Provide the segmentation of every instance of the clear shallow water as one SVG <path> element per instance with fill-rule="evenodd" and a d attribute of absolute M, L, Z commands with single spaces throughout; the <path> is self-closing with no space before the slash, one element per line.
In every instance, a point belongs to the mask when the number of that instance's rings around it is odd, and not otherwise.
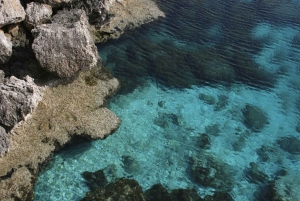
<path fill-rule="evenodd" d="M 89 189 L 81 175 L 84 171 L 92 172 L 104 168 L 108 180 L 112 181 L 117 178 L 124 177 L 133 178 L 138 181 L 144 190 L 149 189 L 152 185 L 160 183 L 169 190 L 179 188 L 196 188 L 199 195 L 213 194 L 214 189 L 221 190 L 217 185 L 197 182 L 193 168 L 195 158 L 205 158 L 228 169 L 223 176 L 223 180 L 230 180 L 229 191 L 236 201 L 257 200 L 268 200 L 265 193 L 269 183 L 276 183 L 278 192 L 285 195 L 287 200 L 299 200 L 300 168 L 299 156 L 300 108 L 300 32 L 299 15 L 296 11 L 300 6 L 297 1 L 252 1 L 188 1 L 184 2 L 178 1 L 158 2 L 167 15 L 166 19 L 143 27 L 118 40 L 99 46 L 99 53 L 105 65 L 112 70 L 113 74 L 121 80 L 122 87 L 118 94 L 112 98 L 108 106 L 113 111 L 123 120 L 118 131 L 103 141 L 87 142 L 66 148 L 54 156 L 52 162 L 40 176 L 35 188 L 35 200 L 80 200 Z M 252 114 L 250 108 L 264 112 Z M 264 120 L 263 116 L 267 117 L 266 123 L 261 125 Z"/>

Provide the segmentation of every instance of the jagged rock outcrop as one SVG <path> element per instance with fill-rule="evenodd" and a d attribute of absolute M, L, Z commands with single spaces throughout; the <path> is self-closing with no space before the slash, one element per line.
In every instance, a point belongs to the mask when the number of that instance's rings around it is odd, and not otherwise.
<path fill-rule="evenodd" d="M 32 47 L 37 59 L 42 67 L 51 72 L 56 74 L 60 77 L 70 77 L 80 70 L 90 69 L 96 66 L 99 56 L 97 50 L 90 32 L 90 28 L 86 14 L 83 10 L 63 10 L 53 17 L 53 20 L 52 24 L 44 24 L 36 27 L 32 32 L 35 39 L 34 40 Z"/>
<path fill-rule="evenodd" d="M 9 59 L 12 53 L 12 45 L 11 41 L 7 38 L 2 30 L 0 30 L 0 64 L 3 63 L 7 62 Z"/>
<path fill-rule="evenodd" d="M 89 19 L 89 23 L 93 25 L 101 25 L 108 20 L 108 13 L 107 8 L 105 5 L 107 1 L 108 0 L 73 0 L 73 2 L 70 6 L 74 8 L 81 9 L 85 11 Z"/>
<path fill-rule="evenodd" d="M 26 34 L 26 28 L 20 23 L 16 23 L 18 24 L 11 24 L 7 26 L 7 30 L 6 37 L 7 35 L 10 39 L 12 43 L 13 47 L 24 47 L 29 44 L 29 41 Z"/>
<path fill-rule="evenodd" d="M 33 79 L 28 76 L 25 79 L 27 80 L 21 80 L 13 76 L 0 84 L 0 125 L 1 125 L 7 128 L 11 128 L 21 120 L 25 119 L 26 115 L 30 113 L 37 105 L 38 101 L 41 100 L 41 93 L 39 89 L 33 81 Z"/>
<path fill-rule="evenodd" d="M 70 141 L 72 137 L 79 135 L 94 139 L 104 138 L 118 128 L 121 120 L 112 112 L 104 107 L 105 100 L 115 92 L 118 87 L 119 83 L 117 79 L 111 77 L 102 66 L 101 71 L 90 71 L 80 72 L 77 78 L 71 83 L 64 85 L 61 83 L 56 87 L 45 87 L 44 92 L 43 99 L 27 119 L 19 124 L 9 133 L 10 147 L 9 152 L 0 159 L 0 177 L 6 178 L 2 181 L 8 184 L 11 183 L 12 178 L 8 176 L 13 168 L 15 170 L 21 167 L 27 167 L 32 173 L 27 175 L 25 180 L 30 180 L 39 170 L 40 165 L 51 156 L 52 152 L 60 148 Z M 2 190 L 6 189 L 5 195 L 8 195 L 1 200 L 14 200 L 10 197 L 23 188 L 22 183 L 14 188 L 7 190 L 4 186 L 0 186 L 0 196 Z M 33 191 L 32 186 L 25 189 L 28 195 Z"/>
<path fill-rule="evenodd" d="M 51 21 L 52 12 L 52 8 L 50 5 L 33 2 L 32 2 L 28 4 L 27 3 L 26 13 L 26 17 L 25 21 L 26 25 L 29 29 L 31 29 L 38 25 L 47 23 Z"/>
<path fill-rule="evenodd" d="M 67 4 L 72 2 L 74 0 L 39 0 L 39 2 L 51 5 L 53 7 L 59 7 Z"/>
<path fill-rule="evenodd" d="M 25 12 L 20 2 L 20 0 L 1 0 L 0 3 L 0 28 L 8 24 L 11 24 L 23 21 L 25 18 Z"/>
<path fill-rule="evenodd" d="M 2 157 L 4 153 L 6 153 L 8 150 L 9 144 L 9 140 L 7 138 L 7 134 L 4 128 L 0 126 L 0 157 Z"/>
<path fill-rule="evenodd" d="M 164 13 L 160 10 L 154 1 L 148 0 L 106 0 L 104 2 L 104 6 L 108 12 L 108 15 L 112 16 L 109 21 L 101 26 L 97 25 L 92 25 L 92 30 L 95 42 L 98 43 L 107 41 L 109 39 L 117 39 L 123 34 L 125 30 L 128 30 L 136 28 L 143 24 L 148 23 L 157 19 L 165 17 Z"/>

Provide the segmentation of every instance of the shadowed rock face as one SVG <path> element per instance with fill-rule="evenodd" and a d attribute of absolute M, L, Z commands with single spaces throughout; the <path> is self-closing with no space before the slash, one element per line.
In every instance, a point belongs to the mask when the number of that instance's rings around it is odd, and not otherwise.
<path fill-rule="evenodd" d="M 11 41 L 7 38 L 3 32 L 3 31 L 0 30 L 0 64 L 3 63 L 4 63 L 9 60 L 10 57 L 12 53 L 12 45 Z"/>
<path fill-rule="evenodd" d="M 44 24 L 33 29 L 32 32 L 35 39 L 34 40 L 32 47 L 36 57 L 42 67 L 60 77 L 70 77 L 80 70 L 90 69 L 96 66 L 99 56 L 90 32 L 87 16 L 83 10 L 72 10 L 68 11 L 64 10 L 54 16 L 52 24 Z"/>
<path fill-rule="evenodd" d="M 7 128 L 11 128 L 20 121 L 24 119 L 26 115 L 30 113 L 37 104 L 37 103 L 41 98 L 40 92 L 39 88 L 35 85 L 33 81 L 30 77 L 26 77 L 26 80 L 21 80 L 16 78 L 12 76 L 8 80 L 4 80 L 4 83 L 0 83 L 0 125 L 1 125 Z"/>
<path fill-rule="evenodd" d="M 51 19 L 52 13 L 52 9 L 50 5 L 37 3 L 36 2 L 32 2 L 28 4 L 27 3 L 26 13 L 26 17 L 25 21 L 26 25 L 29 29 L 31 29 L 36 26 L 42 24 L 49 22 Z"/>
<path fill-rule="evenodd" d="M 0 3 L 0 28 L 8 24 L 16 23 L 24 20 L 25 18 L 25 13 L 24 9 L 21 5 L 20 1 L 18 0 L 1 0 Z"/>
<path fill-rule="evenodd" d="M 7 138 L 7 134 L 4 128 L 0 126 L 0 157 L 2 157 L 2 155 L 8 151 L 9 144 L 9 140 Z"/>

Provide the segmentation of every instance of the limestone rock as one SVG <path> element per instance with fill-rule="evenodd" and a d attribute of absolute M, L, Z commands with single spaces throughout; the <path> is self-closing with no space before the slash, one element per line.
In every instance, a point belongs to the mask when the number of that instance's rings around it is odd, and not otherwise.
<path fill-rule="evenodd" d="M 35 85 L 33 81 L 30 77 L 26 77 L 26 80 L 21 80 L 13 76 L 6 80 L 0 84 L 0 125 L 3 125 L 4 127 L 11 128 L 20 121 L 24 119 L 26 116 L 28 114 L 36 107 L 38 102 L 41 98 L 40 92 L 39 88 Z"/>
<path fill-rule="evenodd" d="M 84 10 L 86 13 L 89 19 L 89 23 L 95 25 L 95 24 L 100 25 L 101 25 L 108 20 L 109 17 L 107 7 L 105 6 L 106 2 L 106 0 L 73 0 L 73 2 L 71 5 L 71 7 Z"/>
<path fill-rule="evenodd" d="M 22 24 L 18 23 L 19 24 L 14 24 L 8 25 L 7 30 L 7 35 L 10 35 L 11 40 L 13 47 L 25 47 L 29 42 L 26 35 L 26 30 L 24 26 Z"/>
<path fill-rule="evenodd" d="M 84 69 L 90 69 L 96 66 L 99 56 L 90 32 L 87 16 L 83 10 L 63 10 L 53 17 L 53 21 L 52 24 L 44 24 L 36 27 L 32 32 L 35 39 L 32 46 L 35 55 L 41 66 L 50 72 L 57 74 L 60 77 L 71 77 L 77 72 Z"/>
<path fill-rule="evenodd" d="M 26 17 L 25 22 L 27 27 L 30 29 L 34 28 L 35 26 L 49 22 L 50 22 L 52 14 L 52 8 L 50 5 L 37 3 L 36 2 L 32 2 L 28 4 L 27 3 L 26 13 Z"/>
<path fill-rule="evenodd" d="M 3 63 L 4 63 L 9 60 L 9 59 L 12 54 L 12 44 L 10 40 L 6 37 L 2 30 L 0 30 L 0 64 Z"/>
<path fill-rule="evenodd" d="M 21 168 L 15 170 L 10 178 L 6 179 L 1 179 L 0 182 L 0 190 L 1 200 L 5 201 L 26 200 L 33 200 L 34 195 L 32 191 L 31 190 L 33 187 L 33 183 L 35 179 L 30 172 L 26 167 L 19 167 Z"/>
<path fill-rule="evenodd" d="M 9 144 L 9 140 L 7 138 L 7 134 L 4 128 L 0 126 L 0 157 L 2 157 L 2 155 L 8 151 Z"/>
<path fill-rule="evenodd" d="M 165 17 L 165 15 L 158 7 L 154 1 L 150 0 L 104 0 L 104 7 L 108 10 L 108 14 L 112 16 L 108 22 L 101 26 L 92 26 L 92 30 L 94 38 L 96 43 L 104 42 L 109 39 L 117 39 L 123 34 L 125 30 L 129 29 L 133 29 L 143 24 L 148 23 L 157 19 Z"/>
<path fill-rule="evenodd" d="M 0 28 L 8 24 L 11 24 L 23 21 L 25 18 L 25 12 L 20 2 L 20 0 L 1 0 L 0 3 Z"/>

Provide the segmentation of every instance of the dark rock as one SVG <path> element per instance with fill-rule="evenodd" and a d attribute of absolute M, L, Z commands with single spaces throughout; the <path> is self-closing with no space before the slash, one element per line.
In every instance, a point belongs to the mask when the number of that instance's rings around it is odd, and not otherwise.
<path fill-rule="evenodd" d="M 249 104 L 248 103 L 242 111 L 244 118 L 244 124 L 250 129 L 256 132 L 258 132 L 264 128 L 265 126 L 265 125 L 269 124 L 268 118 L 261 108 Z"/>
<path fill-rule="evenodd" d="M 207 125 L 205 128 L 205 133 L 209 135 L 218 136 L 220 132 L 220 125 L 217 123 L 213 123 L 215 124 Z"/>
<path fill-rule="evenodd" d="M 14 50 L 15 52 L 17 47 L 24 47 L 28 45 L 29 43 L 28 37 L 27 36 L 25 27 L 21 24 L 20 23 L 18 24 L 12 24 L 7 26 L 7 32 L 10 36 L 12 44 L 13 44 Z"/>
<path fill-rule="evenodd" d="M 73 1 L 74 0 L 38 0 L 39 2 L 51 5 L 53 7 L 58 7 L 65 6 Z"/>
<path fill-rule="evenodd" d="M 141 186 L 134 180 L 122 178 L 110 184 L 109 184 L 104 188 L 99 188 L 87 193 L 86 197 L 81 200 L 84 201 L 95 201 L 95 200 L 99 201 L 112 200 L 141 201 L 146 201 L 146 199 L 143 193 Z"/>
<path fill-rule="evenodd" d="M 154 119 L 154 124 L 163 128 L 167 128 L 171 126 L 172 126 L 172 124 L 177 126 L 179 125 L 179 121 L 177 115 L 173 114 L 161 113 L 159 111 L 158 116 L 158 117 Z"/>
<path fill-rule="evenodd" d="M 0 64 L 2 64 L 8 61 L 12 54 L 12 42 L 7 38 L 2 30 L 0 30 Z"/>
<path fill-rule="evenodd" d="M 297 137 L 291 136 L 286 136 L 288 137 L 283 137 L 278 140 L 277 141 L 278 144 L 281 149 L 290 153 L 291 154 L 300 154 L 300 141 Z"/>
<path fill-rule="evenodd" d="M 155 184 L 149 189 L 145 191 L 145 196 L 147 197 L 147 201 L 157 201 L 161 200 L 166 201 L 172 201 L 171 197 L 168 191 L 160 184 Z"/>
<path fill-rule="evenodd" d="M 208 135 L 204 133 L 202 134 L 198 137 L 197 144 L 201 149 L 209 149 L 211 144 L 210 142 L 210 138 L 209 135 Z"/>
<path fill-rule="evenodd" d="M 84 69 L 90 69 L 96 66 L 99 56 L 90 32 L 86 14 L 81 10 L 63 10 L 53 17 L 53 21 L 52 24 L 44 24 L 36 27 L 32 32 L 35 39 L 32 46 L 35 55 L 41 66 L 51 72 L 56 74 L 60 77 L 71 77 L 77 72 Z"/>
<path fill-rule="evenodd" d="M 229 193 L 221 192 L 216 191 L 213 195 L 209 195 L 205 196 L 205 197 L 203 201 L 234 201 L 234 200 L 230 194 Z"/>
<path fill-rule="evenodd" d="M 20 0 L 1 0 L 0 3 L 0 28 L 8 24 L 12 24 L 20 22 L 24 20 L 25 18 L 25 12 L 20 2 Z"/>
<path fill-rule="evenodd" d="M 40 92 L 38 88 L 30 77 L 26 77 L 26 80 L 20 80 L 12 76 L 7 81 L 6 79 L 4 83 L 0 83 L 0 125 L 6 128 L 11 128 L 20 121 L 24 119 L 26 115 L 30 113 L 37 105 L 38 101 L 41 99 Z"/>
<path fill-rule="evenodd" d="M 71 4 L 69 4 L 72 8 L 81 9 L 85 11 L 89 19 L 89 23 L 92 25 L 101 25 L 106 22 L 109 18 L 108 12 L 106 9 L 105 4 L 105 0 L 73 0 Z"/>
<path fill-rule="evenodd" d="M 258 164 L 257 164 L 253 162 L 250 163 L 250 168 L 248 168 L 245 172 L 247 179 L 250 183 L 254 183 L 256 184 L 263 183 L 267 183 L 269 179 L 267 175 L 260 170 L 259 171 L 259 167 Z"/>
<path fill-rule="evenodd" d="M 95 172 L 93 172 L 95 173 L 86 171 L 82 173 L 83 178 L 86 180 L 86 184 L 89 186 L 90 190 L 93 190 L 99 188 L 104 188 L 108 183 L 107 181 L 103 170 L 99 170 Z"/>
<path fill-rule="evenodd" d="M 140 169 L 140 166 L 138 162 L 133 157 L 124 155 L 123 157 L 122 155 L 123 166 L 124 170 L 129 174 L 138 173 Z"/>
<path fill-rule="evenodd" d="M 218 191 L 225 192 L 229 192 L 233 187 L 234 183 L 234 179 L 233 177 L 234 175 L 232 167 L 220 160 L 211 156 L 201 154 L 201 155 L 192 158 L 191 169 L 191 177 L 199 184 L 206 187 L 210 187 L 214 188 Z"/>
<path fill-rule="evenodd" d="M 4 156 L 2 155 L 8 152 L 9 144 L 10 144 L 8 138 L 7 139 L 7 134 L 4 128 L 0 126 L 0 157 Z"/>
<path fill-rule="evenodd" d="M 30 30 L 36 26 L 39 25 L 43 24 L 48 23 L 51 21 L 52 12 L 52 8 L 50 5 L 33 2 L 27 4 L 26 10 L 26 14 L 25 23 L 26 25 Z"/>
<path fill-rule="evenodd" d="M 215 104 L 216 101 L 214 97 L 210 95 L 203 94 L 199 94 L 199 96 L 198 96 L 200 100 L 204 101 L 206 104 L 211 105 Z"/>
<path fill-rule="evenodd" d="M 219 111 L 225 108 L 228 104 L 228 97 L 224 95 L 219 95 L 218 98 L 218 100 L 214 107 L 215 112 L 216 111 Z"/>
<path fill-rule="evenodd" d="M 0 84 L 4 83 L 5 74 L 1 69 L 0 72 Z"/>
<path fill-rule="evenodd" d="M 192 189 L 175 189 L 170 192 L 170 193 L 160 184 L 155 184 L 149 189 L 145 191 L 145 195 L 147 199 L 147 201 L 203 201 L 197 193 L 196 190 Z"/>
<path fill-rule="evenodd" d="M 256 152 L 259 157 L 259 158 L 262 162 L 266 162 L 271 160 L 272 158 L 272 156 L 277 156 L 278 154 L 276 150 L 272 147 L 266 146 L 267 145 L 262 145 Z"/>

